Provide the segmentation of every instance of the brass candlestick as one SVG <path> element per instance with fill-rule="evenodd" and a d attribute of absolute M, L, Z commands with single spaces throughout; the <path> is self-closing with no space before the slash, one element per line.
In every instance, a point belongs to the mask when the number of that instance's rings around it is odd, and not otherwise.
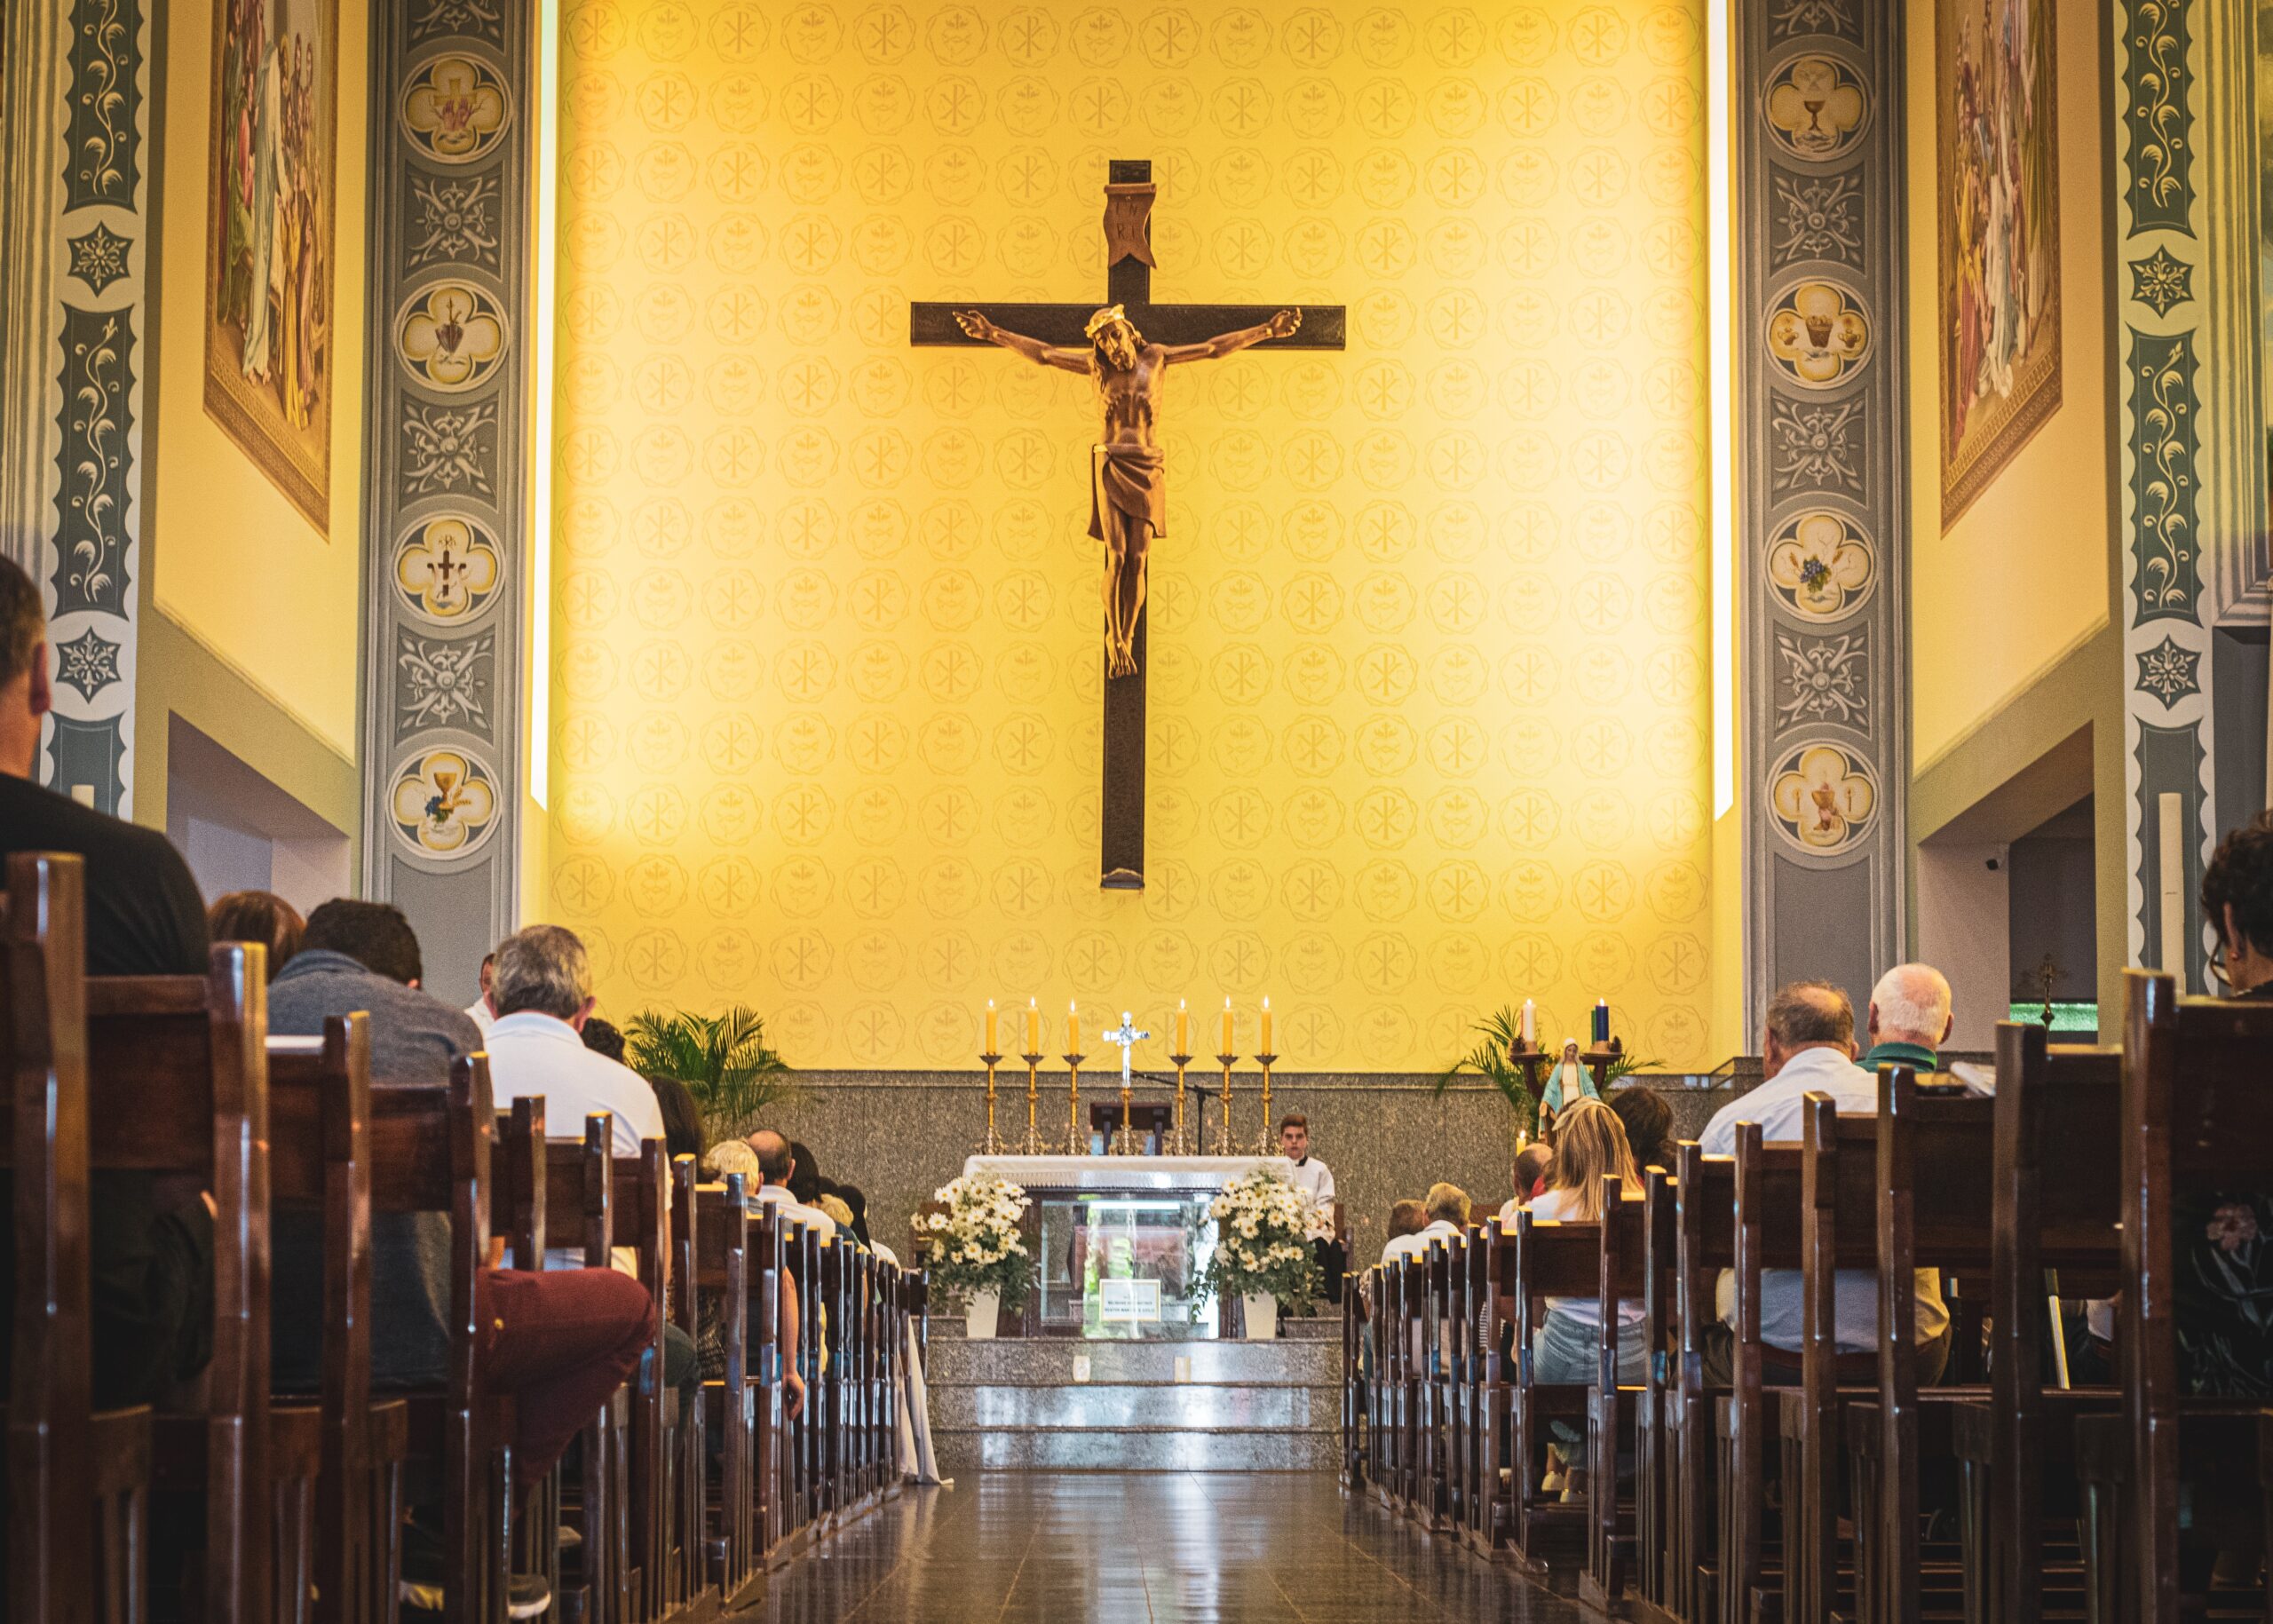
<path fill-rule="evenodd" d="M 986 1134 L 981 1153 L 991 1156 L 1000 1153 L 996 1121 L 996 1068 L 1003 1056 L 989 1051 L 980 1057 L 986 1071 Z"/>
<path fill-rule="evenodd" d="M 1039 1053 L 1027 1053 L 1019 1057 L 1026 1066 L 1029 1074 L 1027 1101 L 1027 1129 L 1022 1153 L 1032 1156 L 1045 1153 L 1045 1148 L 1038 1131 L 1038 1067 L 1044 1057 Z"/>
<path fill-rule="evenodd" d="M 1280 1153 L 1272 1131 L 1271 1102 L 1271 1068 L 1277 1058 L 1275 1054 L 1260 1054 L 1255 1057 L 1262 1069 L 1262 1119 L 1256 1154 L 1268 1157 Z"/>
<path fill-rule="evenodd" d="M 1179 1156 L 1190 1154 L 1190 1143 L 1187 1137 L 1185 1113 L 1186 1082 L 1185 1071 L 1193 1057 L 1181 1053 L 1170 1056 L 1176 1073 L 1176 1083 L 1172 1137 L 1165 1153 Z"/>
<path fill-rule="evenodd" d="M 1220 1101 L 1221 1117 L 1221 1129 L 1219 1137 L 1223 1154 L 1232 1154 L 1232 1069 L 1239 1057 L 1226 1053 L 1215 1057 L 1220 1065 L 1222 1079 Z M 1204 1121 L 1202 1137 L 1204 1143 Z"/>
<path fill-rule="evenodd" d="M 1119 1130 L 1108 1148 L 1111 1153 L 1126 1156 L 1137 1154 L 1133 1127 L 1132 1085 L 1131 1079 L 1124 1073 L 1121 1091 L 1121 1120 Z"/>
<path fill-rule="evenodd" d="M 1065 1153 L 1070 1155 L 1084 1155 L 1088 1153 L 1088 1135 L 1082 1131 L 1081 1117 L 1079 1075 L 1080 1066 L 1085 1056 L 1078 1052 L 1063 1055 L 1069 1066 L 1069 1136 Z"/>

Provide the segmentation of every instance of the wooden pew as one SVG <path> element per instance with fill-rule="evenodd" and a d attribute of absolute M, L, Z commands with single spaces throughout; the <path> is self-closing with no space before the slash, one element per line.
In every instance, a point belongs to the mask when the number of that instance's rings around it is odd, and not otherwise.
<path fill-rule="evenodd" d="M 1580 1604 L 1608 1611 L 1620 1606 L 1641 1553 L 1637 1542 L 1638 1506 L 1620 1493 L 1618 1465 L 1621 1446 L 1635 1446 L 1639 1408 L 1648 1390 L 1621 1387 L 1619 1377 L 1619 1311 L 1621 1303 L 1643 1300 L 1646 1323 L 1648 1210 L 1643 1194 L 1626 1195 L 1621 1179 L 1613 1175 L 1604 1179 L 1604 1218 L 1597 1227 L 1596 1306 L 1600 1314 L 1596 1386 L 1588 1397 L 1587 1535 L 1587 1559 L 1578 1584 Z"/>
<path fill-rule="evenodd" d="M 2213 1599 L 2195 1586 L 2203 1555 L 2181 1540 L 2178 1506 L 2184 1484 L 2195 1481 L 2198 1518 L 2207 1503 L 2234 1501 L 2252 1487 L 2267 1505 L 2261 1400 L 2189 1393 L 2182 1363 L 2177 1311 L 2183 1247 L 2200 1236 L 2204 1202 L 2218 1192 L 2257 1192 L 2268 1186 L 2273 1140 L 2273 1002 L 2182 999 L 2169 976 L 2126 970 L 2121 1125 L 2121 1302 L 2119 1316 L 2123 1406 L 2119 1418 L 2079 1420 L 2077 1453 L 2095 1504 L 2086 1542 L 2087 1592 L 2147 1624 L 2199 1615 Z M 2262 1590 L 2218 1593 L 2222 1607 L 2263 1606 Z"/>
<path fill-rule="evenodd" d="M 1667 1535 L 1659 1606 L 1666 1616 L 1688 1623 L 1709 1618 L 1711 1578 L 1716 1557 L 1717 1508 L 1715 1502 L 1717 1410 L 1726 1389 L 1707 1383 L 1704 1369 L 1705 1337 L 1715 1320 L 1717 1277 L 1735 1264 L 1735 1163 L 1733 1158 L 1708 1156 L 1693 1142 L 1683 1143 L 1675 1192 L 1675 1325 L 1677 1350 L 1666 1399 Z"/>
<path fill-rule="evenodd" d="M 1583 1541 L 1587 1521 L 1584 1505 L 1548 1498 L 1540 1489 L 1552 1419 L 1583 1426 L 1589 1401 L 1585 1385 L 1545 1385 L 1535 1379 L 1532 1338 L 1544 1319 L 1537 1305 L 1545 1295 L 1584 1296 L 1597 1289 L 1600 1266 L 1599 1225 L 1535 1221 L 1527 1207 L 1517 1211 L 1511 1278 L 1500 1282 L 1512 1299 L 1501 1311 L 1512 1327 L 1513 1382 L 1509 1390 L 1510 1452 L 1508 1523 L 1511 1551 L 1520 1565 L 1537 1577 L 1548 1573 L 1551 1548 L 1560 1542 L 1575 1546 Z"/>
<path fill-rule="evenodd" d="M 92 1407 L 89 1212 L 89 1091 L 85 1010 L 83 863 L 76 855 L 16 853 L 7 860 L 4 955 L 0 953 L 0 1050 L 8 1058 L 12 1116 L 7 1147 L 13 1184 L 14 1302 L 8 1425 L 8 1612 L 11 1618 L 83 1620 L 147 1617 L 147 1533 L 152 1417 L 148 1406 L 97 1413 Z"/>
<path fill-rule="evenodd" d="M 1804 1262 L 1800 1243 L 1802 1206 L 1800 1146 L 1765 1144 L 1757 1123 L 1737 1124 L 1734 1216 L 1735 1323 L 1730 1391 L 1715 1405 L 1717 1538 L 1702 1564 L 1716 1611 L 1708 1616 L 1732 1621 L 1750 1619 L 1756 1593 L 1780 1584 L 1780 1555 L 1770 1550 L 1766 1533 L 1765 1454 L 1768 1447 L 1768 1391 L 1764 1378 L 1762 1327 L 1762 1274 L 1769 1269 L 1799 1269 Z"/>
<path fill-rule="evenodd" d="M 670 1432 L 669 1495 L 663 1509 L 668 1554 L 663 1587 L 663 1613 L 685 1610 L 700 1616 L 717 1609 L 719 1584 L 711 1578 L 707 1543 L 707 1501 L 709 1406 L 707 1391 L 698 1388 L 696 1403 L 685 1406 L 676 1390 L 665 1395 Z M 681 1155 L 670 1161 L 670 1242 L 671 1319 L 700 1351 L 699 1264 L 701 1252 L 698 1194 L 701 1180 L 699 1164 L 693 1155 Z"/>
<path fill-rule="evenodd" d="M 2052 1046 L 2041 1025 L 2003 1023 L 1998 1028 L 1991 1316 L 1995 1331 L 1988 1402 L 1966 1402 L 1953 1416 L 1964 1480 L 1964 1568 L 1968 1624 L 2038 1624 L 2053 1577 L 2047 1565 L 2047 1485 L 2074 1483 L 2074 1422 L 2079 1413 L 2113 1411 L 2117 1389 L 2063 1390 L 2045 1385 L 2046 1271 L 2055 1270 L 2067 1295 L 2094 1295 L 2095 1281 L 2111 1281 L 2119 1263 L 2120 1051 Z M 2059 1598 L 2079 1609 L 2080 1593 Z M 2080 1572 L 2063 1580 L 2079 1587 Z"/>
<path fill-rule="evenodd" d="M 360 1013 L 327 1019 L 322 1037 L 269 1037 L 271 1198 L 276 1205 L 312 1208 L 320 1215 L 323 1295 L 321 1305 L 321 1472 L 314 1487 L 314 1616 L 326 1620 L 392 1618 L 396 1600 L 409 1406 L 398 1396 L 372 1397 L 370 1093 L 368 1018 Z"/>
<path fill-rule="evenodd" d="M 733 1174 L 720 1185 L 694 1185 L 673 1212 L 689 1214 L 694 1242 L 692 1257 L 680 1277 L 686 1300 L 715 1293 L 725 1358 L 725 1379 L 705 1386 L 706 1406 L 715 1409 L 722 1439 L 720 1482 L 704 1522 L 705 1576 L 719 1591 L 723 1608 L 730 1612 L 751 1603 L 764 1580 L 763 1551 L 752 1513 L 757 1487 L 751 1386 L 751 1293 L 749 1284 L 750 1221 L 743 1175 Z M 699 1512 L 704 1509 L 703 1476 L 697 1475 L 691 1497 Z"/>
<path fill-rule="evenodd" d="M 1672 1171 L 1653 1166 L 1644 1171 L 1643 1295 L 1647 1343 L 1651 1351 L 1636 1418 L 1635 1531 L 1635 1602 L 1663 1615 L 1669 1606 L 1669 1577 L 1673 1542 L 1674 1451 L 1670 1421 L 1672 1376 L 1675 1360 L 1667 1353 L 1674 1335 L 1679 1278 L 1676 1228 L 1678 1182 Z"/>
<path fill-rule="evenodd" d="M 87 980 L 90 1167 L 184 1176 L 211 1193 L 216 1208 L 213 1269 L 213 1352 L 202 1414 L 156 1416 L 152 1462 L 154 1495 L 203 1496 L 202 1591 L 208 1616 L 262 1621 L 275 1616 L 275 1509 L 270 1493 L 272 1451 L 269 1387 L 267 1098 L 265 951 L 256 945 L 226 944 L 214 947 L 207 976 L 101 978 Z M 297 1469 L 305 1469 L 313 1429 L 296 1429 Z"/>

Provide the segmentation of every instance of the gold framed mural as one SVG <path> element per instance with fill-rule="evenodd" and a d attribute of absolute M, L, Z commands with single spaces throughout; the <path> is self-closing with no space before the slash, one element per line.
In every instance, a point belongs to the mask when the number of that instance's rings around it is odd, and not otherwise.
<path fill-rule="evenodd" d="M 1942 524 L 1949 528 L 2056 408 L 2061 400 L 2060 291 L 2054 4 L 2051 0 L 1937 0 L 1936 53 Z"/>
<path fill-rule="evenodd" d="M 209 193 L 204 400 L 209 413 L 319 531 L 328 533 L 334 341 L 337 0 L 217 0 Z"/>

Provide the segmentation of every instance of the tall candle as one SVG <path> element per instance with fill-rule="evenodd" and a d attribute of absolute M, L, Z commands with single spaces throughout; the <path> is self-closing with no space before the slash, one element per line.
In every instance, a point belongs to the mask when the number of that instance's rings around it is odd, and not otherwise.
<path fill-rule="evenodd" d="M 1608 1043 L 1610 1034 L 1610 1014 L 1606 1000 L 1598 1000 L 1592 1015 L 1592 1040 L 1597 1046 Z"/>
<path fill-rule="evenodd" d="M 1262 999 L 1261 1010 L 1261 1033 L 1259 1052 L 1267 1055 L 1272 1053 L 1272 1018 L 1268 995 Z"/>
<path fill-rule="evenodd" d="M 1069 1002 L 1069 1012 L 1067 1025 L 1067 1053 L 1081 1054 L 1080 1025 L 1077 1002 Z"/>
<path fill-rule="evenodd" d="M 989 999 L 986 1003 L 985 1026 L 986 1029 L 985 1052 L 990 1056 L 997 1053 L 998 1026 L 998 1014 L 994 1000 Z"/>
<path fill-rule="evenodd" d="M 1526 1048 L 1535 1045 L 1536 1038 L 1535 1002 L 1527 998 L 1522 1006 L 1520 1035 Z"/>
<path fill-rule="evenodd" d="M 1040 1026 L 1037 1001 L 1030 996 L 1026 1028 L 1026 1052 L 1030 1055 L 1039 1054 L 1041 1050 Z"/>
<path fill-rule="evenodd" d="M 1185 1000 L 1180 997 L 1176 1020 L 1176 1053 L 1180 1056 L 1190 1054 L 1189 1042 L 1188 1012 Z"/>
<path fill-rule="evenodd" d="M 1234 1040 L 1233 1019 L 1231 998 L 1226 996 L 1222 1018 L 1222 1028 L 1220 1054 L 1232 1055 Z"/>

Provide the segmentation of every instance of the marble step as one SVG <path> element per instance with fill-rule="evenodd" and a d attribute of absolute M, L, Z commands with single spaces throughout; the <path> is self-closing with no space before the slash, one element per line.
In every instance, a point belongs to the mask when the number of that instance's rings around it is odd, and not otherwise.
<path fill-rule="evenodd" d="M 1341 1375 L 1340 1342 L 1264 1342 L 1120 1343 L 1065 1339 L 1001 1339 L 974 1343 L 956 1338 L 931 1341 L 926 1371 L 933 1387 L 1073 1385 L 1076 1357 L 1087 1358 L 1090 1383 L 1170 1383 L 1177 1380 L 1177 1360 L 1189 1360 L 1185 1379 L 1192 1382 L 1320 1387 L 1337 1385 Z"/>
<path fill-rule="evenodd" d="M 932 1386 L 931 1409 L 934 1426 L 1008 1430 L 1120 1430 L 1132 1429 L 1282 1431 L 1338 1427 L 1340 1396 L 1335 1389 L 1283 1385 L 1173 1383 L 1094 1383 L 1060 1386 Z"/>
<path fill-rule="evenodd" d="M 1178 1430 L 991 1430 L 953 1428 L 935 1424 L 933 1437 L 939 1470 L 947 1477 L 978 1470 L 1219 1471 L 1326 1471 L 1339 1464 L 1339 1441 L 1334 1431 L 1209 1431 Z"/>

